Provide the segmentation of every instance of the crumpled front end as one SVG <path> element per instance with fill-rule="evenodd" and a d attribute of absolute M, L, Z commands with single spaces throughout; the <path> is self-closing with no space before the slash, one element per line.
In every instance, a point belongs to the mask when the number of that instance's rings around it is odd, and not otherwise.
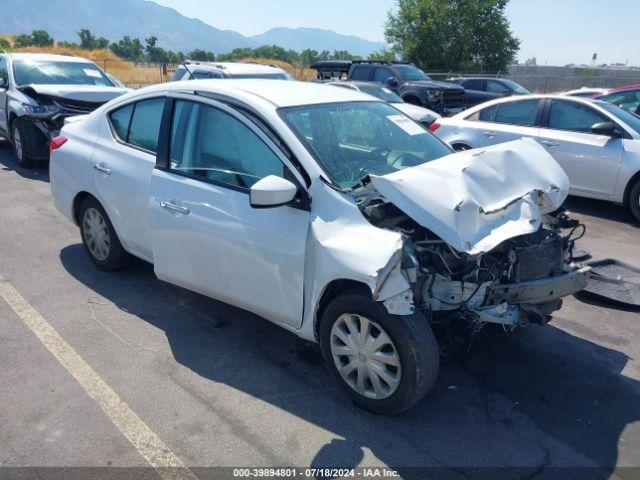
<path fill-rule="evenodd" d="M 568 192 L 568 181 L 565 174 L 551 157 L 533 142 L 520 141 L 477 152 L 464 152 L 383 177 L 373 177 L 366 196 L 359 198 L 358 205 L 364 216 L 380 229 L 396 232 L 402 236 L 402 252 L 395 261 L 402 276 L 411 286 L 413 306 L 425 314 L 441 341 L 452 343 L 468 342 L 484 325 L 497 324 L 507 331 L 531 323 L 545 324 L 562 304 L 562 298 L 584 289 L 590 270 L 573 262 L 573 249 L 576 240 L 584 234 L 585 226 L 570 218 L 561 206 Z"/>

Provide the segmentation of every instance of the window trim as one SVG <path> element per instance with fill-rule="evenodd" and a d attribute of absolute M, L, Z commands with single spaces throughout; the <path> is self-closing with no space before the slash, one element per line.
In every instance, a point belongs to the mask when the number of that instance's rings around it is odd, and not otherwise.
<path fill-rule="evenodd" d="M 158 99 L 164 99 L 163 115 L 163 119 L 167 104 L 167 95 L 152 95 L 154 96 L 140 98 L 124 104 L 118 105 L 111 109 L 105 112 L 108 126 L 113 140 L 121 145 L 143 152 L 156 157 L 160 149 L 160 142 L 162 130 L 162 118 L 161 120 L 158 143 L 158 152 L 154 152 L 150 150 L 132 144 L 120 138 L 117 134 L 111 120 L 111 114 L 118 110 L 128 107 L 129 105 L 133 105 L 131 115 L 127 129 L 127 139 L 128 139 L 132 120 L 138 103 L 144 101 Z"/>
<path fill-rule="evenodd" d="M 306 187 L 298 178 L 296 174 L 301 176 L 293 164 L 275 143 L 253 122 L 238 110 L 227 104 L 201 95 L 178 92 L 169 92 L 167 96 L 160 131 L 162 141 L 159 145 L 155 168 L 169 174 L 181 176 L 212 185 L 244 193 L 248 195 L 251 189 L 194 174 L 189 172 L 177 170 L 170 168 L 170 146 L 176 101 L 184 101 L 208 106 L 219 110 L 231 116 L 240 122 L 253 132 L 280 161 L 284 168 L 284 178 L 294 183 L 297 187 L 299 193 L 291 207 L 305 210 L 309 210 L 310 200 Z"/>

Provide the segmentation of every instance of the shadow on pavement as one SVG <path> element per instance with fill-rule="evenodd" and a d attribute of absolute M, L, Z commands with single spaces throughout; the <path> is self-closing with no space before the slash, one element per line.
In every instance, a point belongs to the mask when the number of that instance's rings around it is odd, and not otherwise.
<path fill-rule="evenodd" d="M 573 212 L 616 222 L 628 224 L 635 227 L 639 226 L 638 222 L 631 213 L 628 207 L 622 205 L 618 205 L 611 202 L 580 197 L 571 196 L 564 202 L 564 207 Z"/>
<path fill-rule="evenodd" d="M 319 449 L 311 466 L 353 468 L 362 461 L 365 449 L 406 478 L 530 478 L 544 471 L 540 478 L 550 478 L 551 467 L 566 466 L 575 468 L 557 471 L 551 478 L 609 479 L 617 460 L 621 433 L 640 418 L 640 384 L 621 373 L 628 359 L 624 354 L 569 334 L 552 326 L 532 327 L 518 335 L 502 338 L 486 335 L 480 337 L 469 356 L 463 362 L 443 364 L 436 388 L 417 408 L 397 417 L 374 416 L 351 405 L 324 367 L 319 349 L 257 316 L 159 281 L 150 265 L 137 261 L 126 271 L 114 273 L 97 272 L 79 244 L 64 248 L 59 257 L 70 275 L 117 306 L 164 331 L 176 361 L 202 377 L 228 385 L 327 430 L 339 437 Z"/>
<path fill-rule="evenodd" d="M 49 172 L 48 163 L 44 162 L 41 162 L 33 168 L 27 169 L 20 167 L 16 158 L 11 144 L 7 140 L 0 139 L 0 170 L 10 171 L 14 171 L 22 177 L 28 179 L 49 182 Z"/>

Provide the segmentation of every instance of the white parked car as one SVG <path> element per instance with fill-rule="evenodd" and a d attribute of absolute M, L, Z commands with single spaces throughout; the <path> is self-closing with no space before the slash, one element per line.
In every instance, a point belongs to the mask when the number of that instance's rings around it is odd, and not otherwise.
<path fill-rule="evenodd" d="M 282 80 L 294 80 L 286 71 L 274 65 L 246 62 L 210 62 L 188 61 L 178 67 L 172 78 L 172 81 L 197 80 L 208 79 L 259 79 Z"/>
<path fill-rule="evenodd" d="M 346 88 L 362 92 L 373 96 L 389 103 L 403 113 L 424 126 L 428 127 L 435 121 L 441 117 L 441 115 L 433 111 L 423 107 L 405 102 L 402 98 L 391 90 L 377 82 L 359 81 L 332 81 L 325 83 L 325 85 L 334 86 L 342 88 Z"/>
<path fill-rule="evenodd" d="M 450 118 L 443 118 L 430 127 L 435 134 L 458 150 L 490 146 L 524 137 L 535 139 L 546 148 L 568 175 L 571 186 L 570 193 L 574 195 L 610 201 L 628 206 L 636 218 L 640 220 L 640 117 L 607 102 L 576 97 L 545 95 L 537 95 L 524 98 L 510 98 L 486 103 Z"/>
<path fill-rule="evenodd" d="M 456 153 L 422 127 L 386 103 L 359 92 L 309 83 L 260 80 L 194 81 L 155 85 L 117 99 L 81 120 L 67 124 L 52 143 L 51 186 L 56 207 L 78 226 L 89 257 L 101 270 L 121 269 L 132 255 L 153 263 L 157 277 L 258 314 L 307 340 L 318 341 L 332 371 L 360 405 L 377 412 L 396 413 L 411 407 L 430 390 L 437 376 L 440 350 L 467 344 L 483 326 L 493 324 L 507 332 L 532 322 L 545 324 L 564 297 L 584 287 L 589 271 L 570 263 L 573 242 L 562 231 L 577 224 L 558 210 L 568 191 L 568 180 L 558 165 L 536 142 L 516 142 L 477 153 Z M 521 173 L 517 178 L 499 174 L 506 166 Z"/>

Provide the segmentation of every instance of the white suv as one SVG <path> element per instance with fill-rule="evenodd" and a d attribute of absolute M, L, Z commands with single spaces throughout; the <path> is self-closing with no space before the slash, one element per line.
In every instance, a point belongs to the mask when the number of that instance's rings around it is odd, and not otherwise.
<path fill-rule="evenodd" d="M 572 233 L 578 225 L 558 209 L 567 195 L 568 180 L 558 165 L 537 143 L 522 141 L 486 150 L 483 154 L 453 153 L 449 147 L 390 105 L 360 92 L 310 83 L 261 80 L 195 81 L 156 85 L 114 101 L 78 122 L 69 123 L 52 143 L 51 186 L 56 208 L 79 226 L 86 251 L 99 269 L 112 270 L 123 267 L 131 254 L 152 263 L 159 278 L 256 313 L 307 340 L 319 342 L 331 370 L 359 404 L 376 412 L 395 413 L 411 407 L 431 389 L 438 372 L 440 347 L 466 346 L 480 329 L 491 324 L 507 332 L 531 323 L 546 324 L 565 296 L 583 288 L 589 272 L 571 263 Z M 507 166 L 520 174 L 513 178 L 499 175 Z"/>
<path fill-rule="evenodd" d="M 188 62 L 178 67 L 171 81 L 195 80 L 200 79 L 260 79 L 283 80 L 293 80 L 286 71 L 276 66 L 257 63 L 243 62 Z"/>

